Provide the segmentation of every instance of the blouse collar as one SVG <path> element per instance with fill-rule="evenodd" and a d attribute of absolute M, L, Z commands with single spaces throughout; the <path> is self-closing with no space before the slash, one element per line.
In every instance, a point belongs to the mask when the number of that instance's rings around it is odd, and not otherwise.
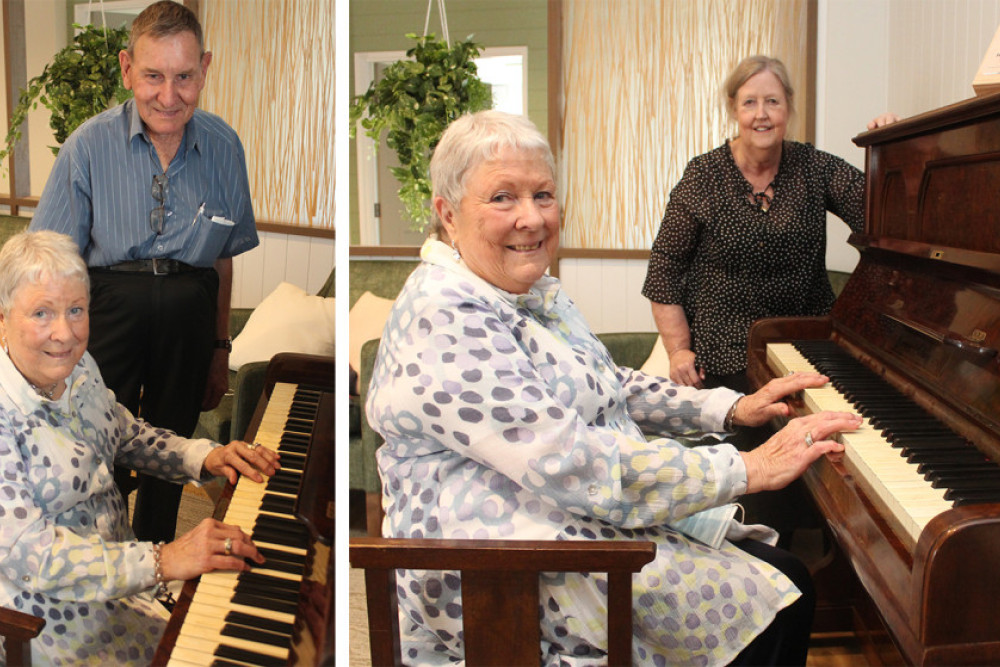
<path fill-rule="evenodd" d="M 83 360 L 79 361 L 66 381 L 67 387 L 60 399 L 49 399 L 42 396 L 32 388 L 27 380 L 16 367 L 6 353 L 0 353 L 0 389 L 23 414 L 30 414 L 43 406 L 58 407 L 68 407 L 68 399 L 78 386 L 86 379 L 87 375 Z"/>
<path fill-rule="evenodd" d="M 434 239 L 428 239 L 421 248 L 420 255 L 422 260 L 433 265 L 445 267 L 485 286 L 516 308 L 524 308 L 540 316 L 550 316 L 555 307 L 560 289 L 560 283 L 558 279 L 549 275 L 544 275 L 530 287 L 528 292 L 523 294 L 510 293 L 490 283 L 471 271 L 461 259 L 456 257 L 454 250 L 444 243 Z"/>

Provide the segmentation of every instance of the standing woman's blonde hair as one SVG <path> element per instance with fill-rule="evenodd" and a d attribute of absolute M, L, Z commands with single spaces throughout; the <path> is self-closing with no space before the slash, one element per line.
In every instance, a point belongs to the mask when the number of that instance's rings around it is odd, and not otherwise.
<path fill-rule="evenodd" d="M 15 292 L 24 285 L 37 283 L 44 275 L 53 278 L 75 278 L 83 283 L 89 296 L 89 274 L 85 263 L 74 240 L 67 235 L 51 231 L 44 230 L 19 233 L 6 241 L 0 250 L 0 313 L 9 314 Z"/>
<path fill-rule="evenodd" d="M 743 59 L 732 71 L 726 79 L 723 86 L 723 92 L 726 98 L 726 106 L 731 118 L 735 116 L 736 95 L 740 88 L 752 77 L 764 71 L 769 71 L 774 74 L 781 84 L 786 96 L 787 105 L 790 114 L 794 114 L 794 91 L 785 65 L 778 59 L 762 55 L 754 55 Z"/>

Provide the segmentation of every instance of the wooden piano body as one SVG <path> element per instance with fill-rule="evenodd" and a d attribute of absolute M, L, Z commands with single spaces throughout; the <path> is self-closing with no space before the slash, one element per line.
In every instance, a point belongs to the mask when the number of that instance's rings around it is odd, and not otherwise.
<path fill-rule="evenodd" d="M 866 220 L 864 233 L 852 235 L 850 242 L 861 251 L 860 261 L 829 317 L 768 319 L 759 322 L 751 329 L 747 371 L 758 388 L 775 375 L 767 360 L 768 343 L 807 339 L 829 339 L 994 460 L 1000 460 L 1000 124 L 1000 94 L 959 103 L 857 136 L 854 142 L 866 149 Z M 862 586 L 857 599 L 849 599 L 852 587 L 841 581 L 830 588 L 843 594 L 830 604 L 851 605 L 855 629 L 875 638 L 884 629 L 893 640 L 876 649 L 886 663 L 901 660 L 911 664 L 1000 664 L 1000 503 L 965 505 L 936 514 L 914 539 L 847 461 L 838 465 L 821 458 L 803 477 L 847 564 Z M 821 592 L 824 573 L 816 573 Z"/>

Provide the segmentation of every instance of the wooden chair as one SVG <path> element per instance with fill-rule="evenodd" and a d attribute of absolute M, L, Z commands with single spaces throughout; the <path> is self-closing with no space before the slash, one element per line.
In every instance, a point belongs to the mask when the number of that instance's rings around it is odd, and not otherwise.
<path fill-rule="evenodd" d="M 538 665 L 540 661 L 539 572 L 606 572 L 608 576 L 608 665 L 631 665 L 632 619 L 632 575 L 655 557 L 655 544 L 648 542 L 459 540 L 355 538 L 350 540 L 349 555 L 351 566 L 364 569 L 372 665 L 402 665 L 399 635 L 395 569 L 459 570 L 461 574 L 464 649 L 467 665 Z"/>
<path fill-rule="evenodd" d="M 6 653 L 6 664 L 11 666 L 30 667 L 31 661 L 30 641 L 37 636 L 45 624 L 45 619 L 7 608 L 0 608 L 0 633 Z"/>

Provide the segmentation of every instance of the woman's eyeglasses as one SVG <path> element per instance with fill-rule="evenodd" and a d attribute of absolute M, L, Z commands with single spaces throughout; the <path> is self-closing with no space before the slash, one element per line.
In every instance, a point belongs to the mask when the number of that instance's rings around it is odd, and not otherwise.
<path fill-rule="evenodd" d="M 152 182 L 151 195 L 159 204 L 149 213 L 150 228 L 157 235 L 163 234 L 164 223 L 166 215 L 164 203 L 169 190 L 167 178 L 165 174 L 154 174 Z"/>

